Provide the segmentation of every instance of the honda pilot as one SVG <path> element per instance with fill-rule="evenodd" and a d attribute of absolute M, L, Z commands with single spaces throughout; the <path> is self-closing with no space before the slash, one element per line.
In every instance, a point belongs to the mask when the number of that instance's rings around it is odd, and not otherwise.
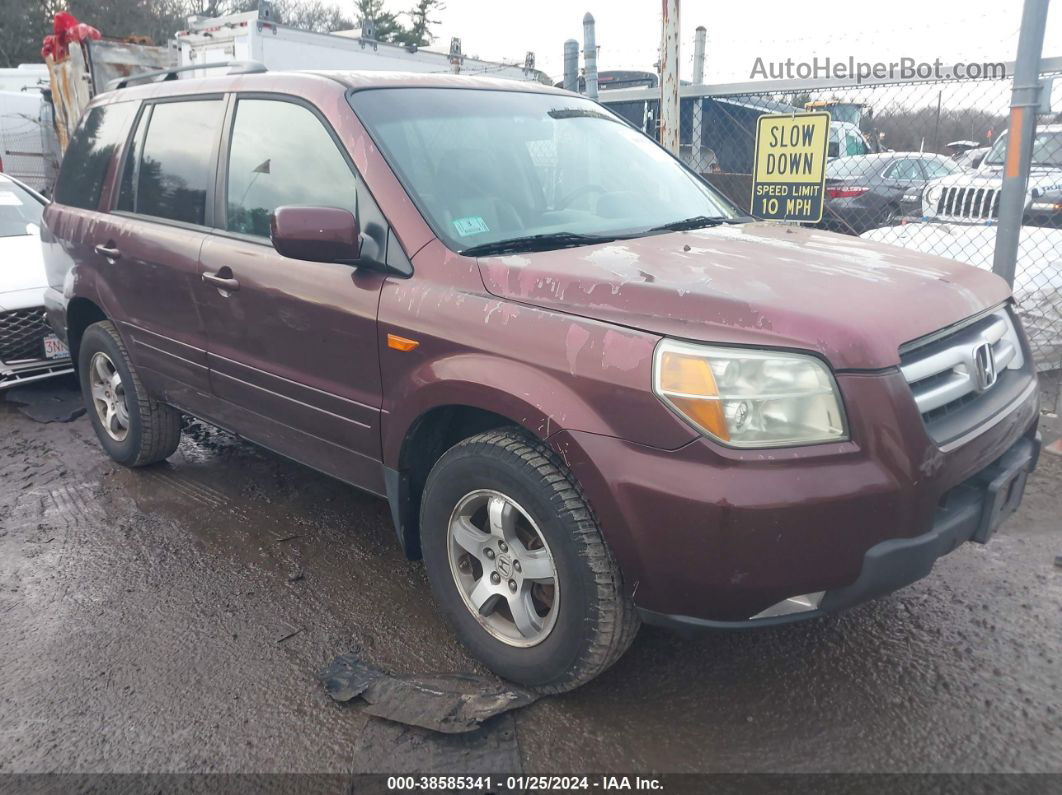
<path fill-rule="evenodd" d="M 90 419 L 103 448 L 118 463 L 135 468 L 161 461 L 178 449 L 184 414 L 196 417 L 389 501 L 398 541 L 410 557 L 423 559 L 437 606 L 472 653 L 504 678 L 550 693 L 574 688 L 606 669 L 629 647 L 641 622 L 684 629 L 761 627 L 823 616 L 899 588 L 929 574 L 935 560 L 966 541 L 984 543 L 1018 504 L 1038 453 L 1038 393 L 1029 350 L 1004 280 L 949 260 L 797 226 L 752 221 L 653 141 L 590 99 L 537 84 L 452 75 L 250 73 L 144 82 L 97 95 L 73 137 L 43 223 L 49 321 L 73 354 Z"/>

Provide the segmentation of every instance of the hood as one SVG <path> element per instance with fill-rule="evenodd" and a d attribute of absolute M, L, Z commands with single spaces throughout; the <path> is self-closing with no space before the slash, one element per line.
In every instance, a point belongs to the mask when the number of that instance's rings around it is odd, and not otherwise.
<path fill-rule="evenodd" d="M 1010 290 L 1001 278 L 955 261 L 846 236 L 798 227 L 758 222 L 546 252 L 480 259 L 480 268 L 487 291 L 499 297 L 665 335 L 696 341 L 804 349 L 819 352 L 837 369 L 877 369 L 897 365 L 899 345 L 938 330 L 1006 300 Z"/>
<path fill-rule="evenodd" d="M 40 239 L 37 235 L 20 235 L 8 237 L 0 237 L 0 311 L 7 311 L 41 304 L 43 292 L 47 284 Z"/>

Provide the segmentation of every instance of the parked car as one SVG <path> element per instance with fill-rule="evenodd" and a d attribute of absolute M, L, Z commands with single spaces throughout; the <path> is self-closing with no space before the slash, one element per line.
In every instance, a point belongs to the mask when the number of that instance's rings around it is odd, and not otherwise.
<path fill-rule="evenodd" d="M 840 158 L 829 161 L 826 170 L 826 196 L 822 225 L 826 228 L 851 234 L 860 234 L 870 229 L 897 224 L 905 216 L 920 215 L 922 190 L 928 181 L 962 170 L 952 160 L 942 155 L 914 152 L 890 152 Z"/>
<path fill-rule="evenodd" d="M 51 330 L 46 322 L 43 299 L 47 281 L 42 257 L 39 230 L 46 199 L 24 184 L 0 173 L 0 390 L 72 371 L 66 346 Z"/>
<path fill-rule="evenodd" d="M 958 173 L 933 181 L 926 189 L 923 196 L 923 214 L 927 219 L 957 224 L 977 224 L 994 223 L 998 216 L 1002 185 L 1002 174 L 1008 138 L 1007 133 L 1002 133 L 976 170 Z M 1037 128 L 1034 138 L 1023 223 L 1034 226 L 1062 228 L 1062 124 L 1045 124 Z"/>
<path fill-rule="evenodd" d="M 606 669 L 630 645 L 640 621 L 686 629 L 760 627 L 824 615 L 896 589 L 928 574 L 935 559 L 965 541 L 984 542 L 1018 503 L 1038 452 L 1038 392 L 1027 345 L 1004 281 L 974 267 L 826 232 L 751 221 L 646 136 L 594 102 L 550 87 L 478 77 L 339 72 L 243 74 L 189 81 L 171 79 L 96 96 L 70 146 L 44 223 L 49 319 L 72 347 L 95 434 L 114 461 L 134 467 L 165 459 L 178 447 L 185 412 L 389 500 L 399 541 L 411 557 L 422 557 L 436 602 L 470 651 L 501 676 L 544 691 L 571 689 Z"/>
<path fill-rule="evenodd" d="M 988 154 L 990 147 L 985 146 L 965 150 L 953 156 L 953 160 L 961 169 L 970 171 L 978 168 L 986 155 Z"/>

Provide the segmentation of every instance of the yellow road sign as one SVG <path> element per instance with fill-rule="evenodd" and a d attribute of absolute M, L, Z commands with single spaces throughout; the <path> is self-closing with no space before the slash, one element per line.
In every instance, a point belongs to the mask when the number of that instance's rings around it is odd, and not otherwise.
<path fill-rule="evenodd" d="M 823 210 L 825 171 L 831 115 L 827 112 L 762 115 L 757 121 L 752 193 L 751 214 L 763 219 L 815 222 L 821 221 Z"/>

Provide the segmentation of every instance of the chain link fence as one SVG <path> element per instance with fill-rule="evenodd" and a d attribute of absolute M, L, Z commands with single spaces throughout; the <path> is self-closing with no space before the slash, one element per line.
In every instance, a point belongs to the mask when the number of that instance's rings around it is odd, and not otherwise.
<path fill-rule="evenodd" d="M 0 117 L 0 156 L 4 172 L 38 191 L 49 195 L 57 172 L 58 159 L 53 142 L 55 133 L 46 126 L 47 122 L 18 114 L 5 114 Z"/>
<path fill-rule="evenodd" d="M 831 112 L 823 228 L 953 259 L 987 270 L 992 269 L 1012 81 L 1000 64 L 984 79 L 911 80 L 865 84 L 822 81 L 777 81 L 758 91 L 751 82 L 733 86 L 683 86 L 680 108 L 680 158 L 743 209 L 750 209 L 757 118 L 766 113 Z M 1058 412 L 1062 394 L 1062 113 L 1062 59 L 1049 59 L 1043 77 L 1053 112 L 1040 114 L 1013 290 L 1040 375 L 1045 411 Z M 651 90 L 603 92 L 601 102 L 651 135 L 656 131 L 659 105 L 658 92 Z"/>

